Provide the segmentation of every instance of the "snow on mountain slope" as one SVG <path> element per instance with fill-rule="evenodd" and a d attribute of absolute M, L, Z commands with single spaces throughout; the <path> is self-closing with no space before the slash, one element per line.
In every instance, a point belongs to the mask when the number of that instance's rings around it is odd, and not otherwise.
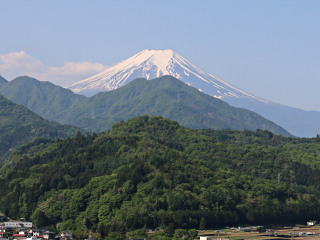
<path fill-rule="evenodd" d="M 266 103 L 269 101 L 267 101 L 247 93 L 231 85 L 208 73 L 191 63 L 181 56 L 169 49 L 167 50 L 145 50 L 120 63 L 105 71 L 67 87 L 76 93 L 91 96 L 99 92 L 112 90 L 120 87 L 137 78 L 145 78 L 149 80 L 166 75 L 170 75 L 175 77 L 191 86 L 192 86 L 207 94 L 211 95 L 218 98 L 239 98 Z"/>

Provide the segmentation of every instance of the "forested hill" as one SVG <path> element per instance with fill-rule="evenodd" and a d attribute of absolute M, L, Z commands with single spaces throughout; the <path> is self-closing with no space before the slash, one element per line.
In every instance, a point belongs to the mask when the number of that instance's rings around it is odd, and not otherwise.
<path fill-rule="evenodd" d="M 25 76 L 14 79 L 4 86 L 0 91 L 6 97 L 17 103 L 22 104 L 38 114 L 50 120 L 58 121 L 63 124 L 69 124 L 93 132 L 99 132 L 106 131 L 111 128 L 112 124 L 124 119 L 125 120 L 145 114 L 153 116 L 160 115 L 179 122 L 183 126 L 197 129 L 202 128 L 223 129 L 227 128 L 239 130 L 250 129 L 248 130 L 266 129 L 278 134 L 286 136 L 293 136 L 281 127 L 257 114 L 249 110 L 233 107 L 226 103 L 218 99 L 201 92 L 173 77 L 167 76 L 148 81 L 145 79 L 137 79 L 122 87 L 113 91 L 100 93 L 90 98 L 75 94 L 68 90 L 48 82 L 42 82 Z"/>
<path fill-rule="evenodd" d="M 47 138 L 52 139 L 64 138 L 70 136 L 75 136 L 78 131 L 84 131 L 78 128 L 70 126 L 66 126 L 53 122 L 48 121 L 37 115 L 25 107 L 21 105 L 16 104 L 13 102 L 0 95 L 0 161 L 0 165 L 9 155 L 12 150 L 18 146 L 19 146 L 38 137 L 43 137 Z"/>
<path fill-rule="evenodd" d="M 22 76 L 16 78 L 1 88 L 0 84 L 0 93 L 4 95 L 7 98 L 15 102 L 16 103 L 21 104 L 37 114 L 45 118 L 50 120 L 54 120 L 59 122 L 59 118 L 55 119 L 54 116 L 68 109 L 73 104 L 78 104 L 87 99 L 85 96 L 73 94 L 71 90 L 64 89 L 63 87 L 57 86 L 49 82 L 40 81 L 26 76 Z"/>
<path fill-rule="evenodd" d="M 0 87 L 1 89 L 4 85 L 8 83 L 8 81 L 4 78 L 1 76 L 0 77 Z"/>
<path fill-rule="evenodd" d="M 194 130 L 180 126 L 177 122 L 161 117 L 142 116 L 126 121 L 121 121 L 113 126 L 111 132 L 84 136 L 80 134 L 73 138 L 58 141 L 36 153 L 30 154 L 30 148 L 20 148 L 12 155 L 12 164 L 7 164 L 1 169 L 0 190 L 0 210 L 12 218 L 24 217 L 33 220 L 37 227 L 49 226 L 52 230 L 73 230 L 77 237 L 86 228 L 105 236 L 114 236 L 112 232 L 120 235 L 132 229 L 162 227 L 166 228 L 166 234 L 170 235 L 170 228 L 199 228 L 200 221 L 205 222 L 208 228 L 249 223 L 260 224 L 317 219 L 320 213 L 320 138 L 304 139 L 286 138 L 266 131 Z M 38 143 L 34 142 L 28 146 L 34 149 Z M 278 183 L 278 173 L 282 179 Z"/>

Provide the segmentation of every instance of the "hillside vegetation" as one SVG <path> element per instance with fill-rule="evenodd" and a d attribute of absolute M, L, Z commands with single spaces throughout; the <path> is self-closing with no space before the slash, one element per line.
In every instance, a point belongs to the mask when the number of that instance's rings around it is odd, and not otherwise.
<path fill-rule="evenodd" d="M 1 76 L 0 77 L 0 88 L 1 88 L 7 84 L 8 82 L 6 79 Z"/>
<path fill-rule="evenodd" d="M 7 159 L 10 153 L 14 148 L 34 139 L 39 137 L 43 137 L 51 139 L 65 138 L 69 136 L 75 136 L 77 132 L 82 130 L 78 128 L 70 126 L 65 126 L 55 122 L 51 122 L 42 118 L 25 107 L 21 105 L 16 104 L 13 102 L 0 95 L 0 162 L 0 166 L 3 161 Z"/>
<path fill-rule="evenodd" d="M 145 114 L 153 116 L 160 115 L 176 121 L 180 124 L 186 127 L 198 129 L 202 128 L 246 130 L 267 129 L 277 134 L 281 134 L 285 136 L 293 136 L 281 127 L 255 113 L 244 109 L 232 107 L 226 103 L 218 99 L 203 93 L 173 77 L 167 76 L 148 81 L 145 79 L 137 79 L 122 87 L 113 91 L 99 93 L 90 98 L 75 94 L 68 90 L 48 82 L 42 82 L 25 76 L 14 79 L 3 87 L 0 91 L 3 95 L 17 103 L 22 104 L 43 117 L 52 120 L 57 121 L 63 124 L 69 124 L 93 132 L 99 132 L 106 131 L 111 128 L 112 124 L 121 120 L 125 120 Z"/>
<path fill-rule="evenodd" d="M 320 138 L 304 139 L 287 138 L 262 130 L 253 131 L 217 130 L 205 129 L 195 130 L 186 128 L 171 120 L 161 117 L 149 117 L 146 115 L 114 124 L 110 132 L 85 136 L 79 133 L 76 137 L 57 141 L 53 143 L 34 142 L 15 151 L 10 160 L 12 164 L 5 164 L 0 172 L 0 210 L 12 218 L 24 217 L 33 220 L 37 227 L 48 227 L 57 231 L 66 229 L 73 230 L 76 236 L 82 236 L 84 229 L 91 229 L 107 239 L 124 239 L 126 232 L 145 227 L 150 228 L 163 227 L 167 236 L 172 235 L 175 228 L 208 228 L 249 223 L 258 224 L 299 221 L 317 219 L 320 213 L 320 193 L 319 189 L 320 175 Z M 278 183 L 278 173 L 282 177 Z"/>

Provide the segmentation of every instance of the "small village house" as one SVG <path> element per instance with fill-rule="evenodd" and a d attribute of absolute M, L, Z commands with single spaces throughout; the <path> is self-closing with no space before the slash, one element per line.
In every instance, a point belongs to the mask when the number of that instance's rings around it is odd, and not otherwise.
<path fill-rule="evenodd" d="M 53 232 L 47 231 L 43 233 L 43 239 L 47 240 L 51 240 L 55 238 L 55 233 Z"/>
<path fill-rule="evenodd" d="M 212 240 L 212 237 L 210 236 L 200 236 L 200 240 Z"/>
<path fill-rule="evenodd" d="M 251 232 L 252 231 L 251 228 L 247 227 L 238 227 L 239 232 L 240 231 L 247 232 Z"/>
<path fill-rule="evenodd" d="M 37 230 L 33 230 L 32 235 L 36 237 L 43 237 L 43 234 L 48 230 L 42 229 L 35 229 Z"/>
<path fill-rule="evenodd" d="M 22 234 L 27 235 L 28 234 L 28 230 L 24 229 L 20 229 L 18 232 L 18 234 Z"/>
<path fill-rule="evenodd" d="M 315 226 L 316 224 L 316 222 L 314 221 L 311 221 L 307 222 L 307 225 L 310 226 Z"/>
<path fill-rule="evenodd" d="M 265 231 L 265 227 L 263 226 L 256 226 L 252 227 L 252 230 L 255 231 L 264 232 Z"/>
<path fill-rule="evenodd" d="M 26 234 L 14 234 L 11 236 L 15 239 L 20 240 L 25 240 L 26 238 Z"/>
<path fill-rule="evenodd" d="M 72 239 L 72 232 L 70 231 L 62 231 L 61 234 L 61 240 L 65 240 Z"/>
<path fill-rule="evenodd" d="M 12 236 L 12 232 L 7 232 L 9 231 L 5 232 L 0 232 L 0 238 L 8 238 Z"/>

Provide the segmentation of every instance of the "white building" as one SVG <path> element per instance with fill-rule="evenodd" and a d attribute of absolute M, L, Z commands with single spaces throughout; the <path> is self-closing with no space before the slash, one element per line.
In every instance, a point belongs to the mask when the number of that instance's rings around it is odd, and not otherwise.
<path fill-rule="evenodd" d="M 200 236 L 200 240 L 212 240 L 212 237 L 210 236 Z"/>
<path fill-rule="evenodd" d="M 5 226 L 5 227 L 18 228 L 32 228 L 33 226 L 32 222 L 15 221 L 9 221 L 11 222 L 4 222 Z"/>

